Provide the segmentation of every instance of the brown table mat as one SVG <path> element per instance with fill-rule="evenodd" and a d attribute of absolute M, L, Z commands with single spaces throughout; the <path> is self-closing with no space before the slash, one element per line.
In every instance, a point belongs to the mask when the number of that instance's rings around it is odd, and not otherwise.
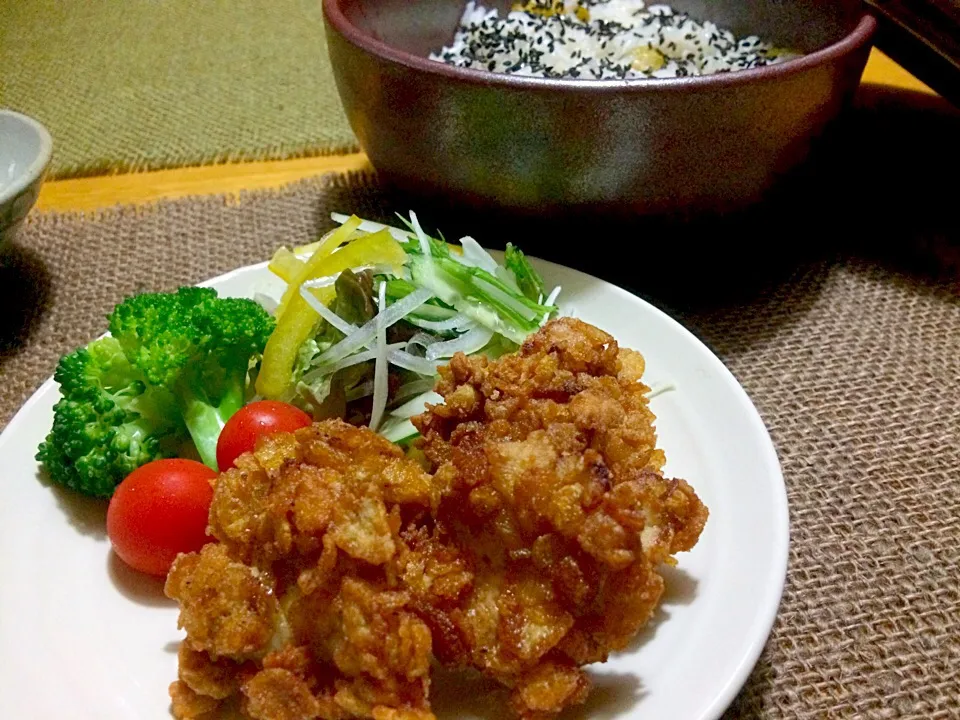
<path fill-rule="evenodd" d="M 641 272 L 651 244 L 603 265 L 612 273 L 626 265 L 635 284 L 662 304 L 673 304 L 682 321 L 711 344 L 745 386 L 768 424 L 782 460 L 790 500 L 792 543 L 788 581 L 778 619 L 762 658 L 727 717 L 948 718 L 960 710 L 960 305 L 953 265 L 941 265 L 939 276 L 920 271 L 953 245 L 934 238 L 910 253 L 911 271 L 902 262 L 867 260 L 855 253 L 827 247 L 736 275 L 737 261 L 693 275 L 689 258 L 683 273 L 657 260 L 652 273 Z M 266 257 L 277 245 L 307 242 L 327 226 L 331 209 L 382 215 L 399 201 L 366 178 L 306 181 L 275 193 L 252 194 L 238 199 L 185 199 L 146 208 L 109 211 L 96 216 L 35 215 L 7 256 L 0 280 L 4 302 L 0 375 L 0 421 L 4 422 L 52 370 L 59 355 L 105 330 L 104 314 L 128 292 L 175 288 Z M 540 254 L 551 254 L 543 236 L 524 235 Z M 775 282 L 753 286 L 744 277 L 771 274 L 776 266 Z M 476 233 L 493 245 L 503 240 Z"/>

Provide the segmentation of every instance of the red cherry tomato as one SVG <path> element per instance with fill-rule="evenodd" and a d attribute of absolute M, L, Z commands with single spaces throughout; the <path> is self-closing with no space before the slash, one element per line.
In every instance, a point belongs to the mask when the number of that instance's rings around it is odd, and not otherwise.
<path fill-rule="evenodd" d="M 292 405 L 278 401 L 264 400 L 247 404 L 232 416 L 221 431 L 217 446 L 217 461 L 221 471 L 225 471 L 234 465 L 236 458 L 245 452 L 253 451 L 257 437 L 278 432 L 290 432 L 312 424 L 312 419 L 307 413 Z"/>
<path fill-rule="evenodd" d="M 123 561 L 136 570 L 153 575 L 165 576 L 178 553 L 196 551 L 211 539 L 206 534 L 209 510 L 213 495 L 211 481 L 217 473 L 198 461 L 181 459 L 164 459 L 151 462 L 135 470 L 122 481 L 113 494 L 107 511 L 107 532 L 114 550 Z"/>

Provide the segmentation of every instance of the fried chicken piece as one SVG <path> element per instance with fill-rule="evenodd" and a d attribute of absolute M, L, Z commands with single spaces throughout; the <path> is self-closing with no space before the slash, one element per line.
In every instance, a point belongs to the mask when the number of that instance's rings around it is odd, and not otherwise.
<path fill-rule="evenodd" d="M 415 419 L 432 475 L 377 434 L 334 419 L 266 438 L 216 480 L 209 527 L 219 543 L 178 558 L 167 580 L 167 593 L 181 603 L 180 625 L 188 632 L 180 658 L 179 680 L 170 688 L 176 717 L 197 719 L 222 704 L 238 705 L 245 718 L 278 720 L 370 718 L 377 720 L 429 720 L 430 663 L 477 670 L 510 688 L 510 707 L 522 720 L 547 720 L 586 697 L 590 684 L 582 667 L 626 646 L 654 613 L 665 584 L 656 568 L 696 544 L 708 513 L 687 482 L 664 478 L 639 353 L 620 349 L 612 337 L 585 323 L 564 318 L 547 324 L 515 353 L 496 360 L 458 355 L 442 370 L 437 389 L 445 401 Z"/>
<path fill-rule="evenodd" d="M 510 703 L 515 714 L 534 720 L 554 717 L 557 709 L 584 702 L 590 690 L 590 684 L 583 672 L 578 668 L 567 665 L 558 665 L 548 661 L 537 665 L 530 671 L 521 676 L 511 694 Z"/>
<path fill-rule="evenodd" d="M 195 692 L 182 681 L 175 681 L 169 687 L 169 693 L 171 700 L 171 708 L 175 717 L 184 720 L 212 720 L 221 704 L 218 699 Z"/>
<path fill-rule="evenodd" d="M 262 438 L 254 453 L 240 456 L 236 467 L 219 476 L 210 515 L 211 530 L 236 558 L 266 568 L 279 559 L 291 556 L 303 557 L 320 551 L 325 534 L 331 534 L 338 548 L 354 558 L 382 565 L 394 552 L 385 504 L 413 505 L 428 509 L 439 500 L 429 477 L 414 463 L 405 460 L 400 448 L 371 432 L 339 422 L 323 422 L 294 434 L 282 433 Z"/>
<path fill-rule="evenodd" d="M 404 517 L 425 515 L 440 501 L 429 476 L 399 448 L 371 431 L 333 419 L 290 434 L 282 433 L 260 439 L 254 452 L 238 458 L 237 467 L 219 475 L 210 512 L 210 532 L 220 541 L 177 559 L 167 579 L 166 593 L 180 603 L 180 624 L 187 632 L 180 660 L 180 680 L 170 690 L 176 717 L 194 717 L 226 699 L 239 700 L 240 713 L 253 720 L 338 719 L 352 717 L 430 720 L 427 698 L 432 643 L 430 629 L 411 608 L 411 594 L 398 587 L 394 558 L 401 543 L 399 534 Z"/>
<path fill-rule="evenodd" d="M 433 608 L 433 626 L 450 624 L 462 650 L 455 661 L 472 666 L 512 687 L 511 706 L 520 717 L 540 720 L 586 698 L 588 682 L 579 665 L 605 660 L 610 651 L 623 649 L 654 613 L 664 587 L 656 566 L 697 543 L 708 512 L 687 483 L 662 477 L 664 455 L 658 448 L 645 385 L 639 381 L 644 369 L 642 355 L 619 347 L 611 336 L 578 320 L 565 318 L 549 322 L 515 353 L 496 360 L 458 355 L 443 369 L 437 389 L 445 401 L 414 420 L 423 437 L 422 447 L 444 491 L 435 519 L 474 570 L 475 579 L 469 593 L 452 609 L 443 598 L 422 598 Z"/>
<path fill-rule="evenodd" d="M 189 643 L 182 643 L 178 653 L 179 668 L 178 673 L 179 681 L 200 695 L 217 700 L 222 700 L 236 693 L 244 676 L 256 671 L 252 668 L 244 668 L 242 663 L 226 658 L 213 659 L 209 653 L 193 649 Z"/>
<path fill-rule="evenodd" d="M 264 651 L 274 634 L 277 622 L 278 606 L 270 586 L 256 569 L 231 559 L 223 545 L 209 544 L 199 553 L 180 555 L 171 568 L 165 584 L 165 594 L 181 603 L 179 626 L 187 631 L 190 647 L 195 650 L 206 651 L 215 659 L 222 656 L 241 660 Z"/>
<path fill-rule="evenodd" d="M 282 668 L 268 668 L 259 672 L 243 685 L 243 701 L 241 705 L 242 711 L 253 720 L 312 720 L 318 717 L 320 710 L 320 705 L 305 681 L 294 673 Z"/>

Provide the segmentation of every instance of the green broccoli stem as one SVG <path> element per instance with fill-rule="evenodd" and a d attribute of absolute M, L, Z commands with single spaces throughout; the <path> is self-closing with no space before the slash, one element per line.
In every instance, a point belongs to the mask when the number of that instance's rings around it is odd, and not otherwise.
<path fill-rule="evenodd" d="M 199 373 L 190 373 L 177 384 L 176 393 L 185 424 L 202 461 L 215 471 L 219 470 L 216 455 L 217 444 L 220 433 L 229 418 L 243 406 L 245 397 L 246 367 L 226 369 L 219 401 L 214 405 L 201 381 Z"/>

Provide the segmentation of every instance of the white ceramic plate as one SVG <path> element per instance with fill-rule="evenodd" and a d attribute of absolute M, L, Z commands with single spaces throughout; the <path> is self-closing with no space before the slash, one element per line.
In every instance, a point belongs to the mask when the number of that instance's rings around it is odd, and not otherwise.
<path fill-rule="evenodd" d="M 622 345 L 640 350 L 647 359 L 647 383 L 670 382 L 677 388 L 652 400 L 669 475 L 687 478 L 710 509 L 710 518 L 695 550 L 679 555 L 679 566 L 670 572 L 662 610 L 629 650 L 590 670 L 597 685 L 586 706 L 563 717 L 711 720 L 720 716 L 748 676 L 768 636 L 780 599 L 787 564 L 788 518 L 784 484 L 775 451 L 759 415 L 731 373 L 694 336 L 657 309 L 613 285 L 555 264 L 537 263 L 549 285 L 563 285 L 562 306 L 614 335 Z M 0 718 L 120 720 L 170 718 L 167 686 L 176 676 L 177 608 L 162 596 L 159 582 L 132 573 L 112 557 L 104 529 L 105 505 L 48 485 L 40 474 L 33 454 L 50 427 L 58 389 L 48 380 L 9 423 L 0 440 Z M 277 296 L 278 284 L 262 264 L 235 271 L 206 283 L 225 295 L 250 297 L 257 291 Z M 488 716 L 467 691 L 436 687 L 439 717 Z"/>

